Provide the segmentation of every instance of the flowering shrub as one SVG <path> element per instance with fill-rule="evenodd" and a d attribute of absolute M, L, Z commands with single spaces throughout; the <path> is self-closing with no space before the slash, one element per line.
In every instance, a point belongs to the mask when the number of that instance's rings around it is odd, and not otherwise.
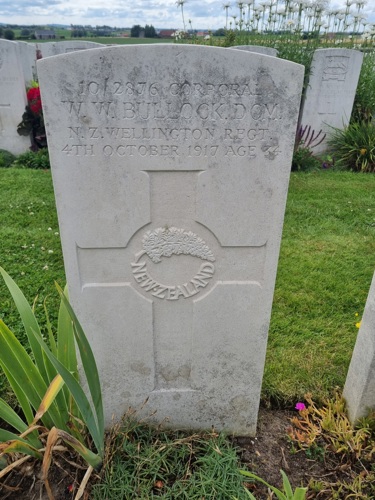
<path fill-rule="evenodd" d="M 39 115 L 42 111 L 42 106 L 40 94 L 40 88 L 38 87 L 33 87 L 28 90 L 27 95 L 28 102 L 31 110 L 34 114 L 35 115 Z"/>
<path fill-rule="evenodd" d="M 30 135 L 31 141 L 31 150 L 36 151 L 47 146 L 46 135 L 45 131 L 41 98 L 39 84 L 33 81 L 31 86 L 27 92 L 27 97 L 28 103 L 22 116 L 22 120 L 17 127 L 18 134 L 25 136 Z"/>

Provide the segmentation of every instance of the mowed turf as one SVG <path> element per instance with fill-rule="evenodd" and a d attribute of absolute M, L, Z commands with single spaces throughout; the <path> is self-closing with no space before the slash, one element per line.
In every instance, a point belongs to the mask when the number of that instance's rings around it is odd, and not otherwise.
<path fill-rule="evenodd" d="M 371 174 L 356 174 L 348 172 L 321 171 L 313 173 L 293 173 L 291 177 L 271 322 L 262 397 L 278 401 L 283 405 L 291 404 L 309 391 L 317 399 L 331 395 L 336 386 L 343 387 L 352 351 L 358 331 L 356 324 L 360 321 L 375 265 L 375 176 Z M 35 306 L 39 319 L 43 322 L 43 303 L 47 296 L 47 304 L 52 321 L 57 317 L 58 298 L 54 290 L 54 280 L 63 286 L 65 281 L 60 240 L 50 171 L 14 169 L 1 169 L 0 174 L 0 264 L 16 281 L 31 303 L 37 295 Z M 20 321 L 5 286 L 0 282 L 0 317 L 16 330 L 22 342 L 27 342 Z M 0 394 L 5 389 L 0 379 Z"/>

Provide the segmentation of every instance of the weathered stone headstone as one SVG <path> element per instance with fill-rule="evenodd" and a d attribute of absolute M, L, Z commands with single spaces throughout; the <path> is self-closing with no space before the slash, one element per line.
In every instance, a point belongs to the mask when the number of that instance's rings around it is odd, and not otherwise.
<path fill-rule="evenodd" d="M 273 292 L 303 76 L 303 67 L 283 60 L 269 62 L 271 58 L 217 47 L 169 45 L 116 47 L 40 60 L 38 66 L 69 292 L 72 303 L 93 346 L 103 383 L 107 425 L 113 413 L 118 418 L 131 406 L 137 409 L 148 396 L 149 401 L 140 414 L 147 415 L 156 409 L 155 421 L 169 420 L 169 426 L 194 429 L 215 428 L 249 436 L 255 433 Z"/>
<path fill-rule="evenodd" d="M 27 102 L 25 80 L 19 57 L 19 51 L 17 42 L 4 40 L 0 40 L 0 149 L 5 149 L 15 154 L 19 154 L 27 151 L 31 144 L 29 137 L 20 136 L 17 132 L 17 126 L 21 121 Z"/>
<path fill-rule="evenodd" d="M 254 45 L 241 45 L 239 46 L 233 46 L 229 48 L 234 49 L 242 50 L 246 51 L 253 52 L 266 55 L 271 56 L 277 57 L 278 52 L 277 49 L 276 49 L 269 47 Z"/>
<path fill-rule="evenodd" d="M 31 43 L 22 42 L 18 42 L 18 47 L 20 60 L 24 75 L 25 83 L 27 85 L 29 85 L 31 81 L 37 79 L 36 64 L 36 45 Z"/>
<path fill-rule="evenodd" d="M 344 388 L 343 395 L 346 400 L 349 418 L 354 423 L 359 419 L 366 416 L 369 411 L 375 410 L 375 274 L 374 274 L 357 338 L 348 372 L 346 382 Z"/>
<path fill-rule="evenodd" d="M 37 50 L 40 51 L 40 57 L 48 57 L 72 52 L 85 50 L 93 48 L 98 48 L 105 47 L 105 45 L 99 43 L 87 41 L 72 40 L 70 41 L 46 42 L 47 43 L 37 43 Z"/>
<path fill-rule="evenodd" d="M 341 49 L 318 49 L 314 53 L 306 96 L 303 108 L 301 122 L 301 126 L 310 126 L 316 135 L 320 130 L 327 134 L 332 133 L 332 127 L 342 129 L 349 123 L 362 63 L 363 55 L 359 50 Z M 327 137 L 322 143 L 313 148 L 314 153 L 319 153 L 326 150 Z"/>

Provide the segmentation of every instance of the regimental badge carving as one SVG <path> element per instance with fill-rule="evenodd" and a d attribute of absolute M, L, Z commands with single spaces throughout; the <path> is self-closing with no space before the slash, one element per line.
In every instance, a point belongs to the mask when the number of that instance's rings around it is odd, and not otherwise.
<path fill-rule="evenodd" d="M 168 228 L 158 228 L 153 231 L 149 231 L 144 235 L 143 242 L 143 248 L 147 254 L 154 263 L 160 262 L 162 256 L 169 257 L 173 255 L 178 255 L 182 254 L 189 255 L 213 262 L 215 259 L 211 251 L 204 241 L 194 233 L 190 231 L 187 232 L 182 229 L 172 227 Z"/>
<path fill-rule="evenodd" d="M 131 263 L 133 275 L 135 280 L 143 290 L 160 299 L 173 300 L 177 300 L 181 298 L 187 298 L 197 294 L 206 287 L 213 276 L 215 269 L 213 263 L 215 258 L 212 252 L 204 240 L 194 233 L 180 228 L 173 227 L 167 228 L 158 228 L 145 234 L 142 241 L 143 250 L 135 255 L 135 261 Z M 170 257 L 173 255 L 189 255 L 200 259 L 207 262 L 202 263 L 196 275 L 186 283 L 173 285 L 167 285 L 159 283 L 151 277 L 147 268 L 147 262 L 141 258 L 147 255 L 152 262 L 156 264 L 160 263 L 163 257 Z"/>
<path fill-rule="evenodd" d="M 329 80 L 334 80 L 343 81 L 346 79 L 346 75 L 348 71 L 349 58 L 346 56 L 327 56 L 326 59 L 326 64 L 323 72 L 322 81 Z"/>

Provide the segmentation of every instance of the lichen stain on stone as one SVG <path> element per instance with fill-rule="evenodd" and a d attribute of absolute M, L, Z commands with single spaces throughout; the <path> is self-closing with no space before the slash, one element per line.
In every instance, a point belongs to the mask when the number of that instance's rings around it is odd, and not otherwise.
<path fill-rule="evenodd" d="M 160 374 L 164 379 L 165 381 L 169 382 L 177 380 L 178 378 L 182 378 L 187 380 L 190 378 L 191 370 L 190 366 L 188 365 L 183 365 L 177 369 L 174 368 L 170 366 L 166 366 L 161 369 L 160 370 Z"/>
<path fill-rule="evenodd" d="M 248 410 L 251 404 L 249 400 L 246 397 L 239 395 L 237 396 L 236 396 L 230 400 L 230 406 L 236 411 L 243 411 L 248 412 Z"/>
<path fill-rule="evenodd" d="M 146 375 L 144 376 L 150 375 L 151 371 L 151 369 L 141 362 L 135 362 L 137 363 L 132 363 L 130 364 L 130 368 L 134 371 L 142 375 Z"/>

